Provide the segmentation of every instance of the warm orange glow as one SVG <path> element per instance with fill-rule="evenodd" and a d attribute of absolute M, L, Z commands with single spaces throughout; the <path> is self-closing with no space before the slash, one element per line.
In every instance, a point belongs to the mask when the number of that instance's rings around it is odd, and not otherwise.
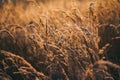
<path fill-rule="evenodd" d="M 120 62 L 119 55 L 120 49 L 119 51 L 120 39 L 120 4 L 119 0 L 2 0 L 0 3 L 0 80 L 30 80 L 28 79 L 35 80 L 107 80 L 120 79 Z"/>

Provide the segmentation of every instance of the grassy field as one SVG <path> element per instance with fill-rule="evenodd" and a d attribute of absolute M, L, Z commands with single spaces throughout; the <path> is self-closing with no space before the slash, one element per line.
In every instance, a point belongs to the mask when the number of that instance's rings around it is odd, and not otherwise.
<path fill-rule="evenodd" d="M 1 0 L 0 3 L 0 80 L 119 80 L 120 78 L 120 49 L 119 51 L 120 45 L 120 1 L 118 0 L 61 0 Z"/>

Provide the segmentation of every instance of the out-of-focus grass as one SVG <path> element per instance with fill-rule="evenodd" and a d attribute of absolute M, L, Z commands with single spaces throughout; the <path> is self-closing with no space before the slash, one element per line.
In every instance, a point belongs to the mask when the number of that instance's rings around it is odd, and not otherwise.
<path fill-rule="evenodd" d="M 105 78 L 112 79 L 112 77 L 108 71 L 107 66 L 112 66 L 103 61 L 99 62 L 100 59 L 99 54 L 100 50 L 101 51 L 103 55 L 103 51 L 99 49 L 99 45 L 100 41 L 104 43 L 104 42 L 106 38 L 99 38 L 103 36 L 98 29 L 100 25 L 106 24 L 110 25 L 108 24 L 118 25 L 120 20 L 120 10 L 119 12 L 120 3 L 115 0 L 104 1 L 98 0 L 63 0 L 57 1 L 59 0 L 52 0 L 42 2 L 38 0 L 39 1 L 32 1 L 34 0 L 26 1 L 19 1 L 15 3 L 14 3 L 9 0 L 8 4 L 4 2 L 1 4 L 0 13 L 0 49 L 8 51 L 13 53 L 22 57 L 30 63 L 34 68 L 43 73 L 47 76 L 52 80 L 62 79 L 65 80 L 87 80 L 89 79 L 94 80 L 98 80 L 98 78 L 101 80 L 105 80 Z M 100 46 L 104 48 L 104 45 Z M 103 31 L 104 34 L 104 30 L 100 30 Z M 97 34 L 99 33 L 100 35 Z"/>

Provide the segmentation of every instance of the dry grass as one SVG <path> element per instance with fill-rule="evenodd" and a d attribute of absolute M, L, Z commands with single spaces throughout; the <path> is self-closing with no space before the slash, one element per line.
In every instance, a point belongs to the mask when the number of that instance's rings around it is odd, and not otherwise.
<path fill-rule="evenodd" d="M 14 3 L 9 0 L 8 4 L 4 2 L 1 4 L 0 13 L 0 49 L 2 50 L 9 51 L 3 53 L 6 55 L 14 60 L 13 56 L 20 55 L 14 58 L 18 59 L 21 58 L 25 60 L 19 64 L 15 63 L 17 65 L 24 66 L 18 69 L 24 77 L 19 80 L 26 80 L 31 77 L 31 72 L 37 76 L 30 80 L 41 80 L 40 78 L 42 75 L 43 80 L 47 80 L 43 78 L 46 76 L 51 80 L 106 80 L 110 80 L 119 79 L 120 75 L 117 78 L 110 70 L 110 68 L 116 69 L 117 74 L 120 74 L 120 72 L 117 72 L 117 70 L 120 70 L 119 64 L 117 65 L 113 63 L 108 61 L 108 60 L 112 61 L 107 54 L 110 50 L 108 49 L 114 44 L 115 40 L 119 40 L 120 32 L 119 30 L 120 26 L 120 3 L 116 0 L 103 1 L 99 0 L 74 0 L 68 1 L 70 0 L 51 1 L 52 0 L 42 2 L 37 0 L 35 1 L 21 1 Z M 2 77 L 6 76 L 11 80 L 14 76 L 4 73 L 6 74 Z M 103 60 L 100 60 L 106 57 L 107 61 Z M 12 54 L 8 52 L 11 52 L 16 55 L 10 56 Z M 115 55 L 114 59 L 119 54 Z M 30 3 L 27 5 L 26 7 L 26 3 Z M 110 54 L 112 56 L 114 52 Z M 39 74 L 37 73 L 42 72 Z"/>
<path fill-rule="evenodd" d="M 42 80 L 47 80 L 47 77 L 41 73 L 36 71 L 31 65 L 32 64 L 30 64 L 21 57 L 5 51 L 1 50 L 0 55 L 0 66 L 1 64 L 0 68 L 0 72 L 1 78 L 0 79 L 3 80 L 26 80 L 31 78 L 31 80 L 37 80 L 35 79 Z M 4 77 L 5 76 L 7 77 Z"/>

